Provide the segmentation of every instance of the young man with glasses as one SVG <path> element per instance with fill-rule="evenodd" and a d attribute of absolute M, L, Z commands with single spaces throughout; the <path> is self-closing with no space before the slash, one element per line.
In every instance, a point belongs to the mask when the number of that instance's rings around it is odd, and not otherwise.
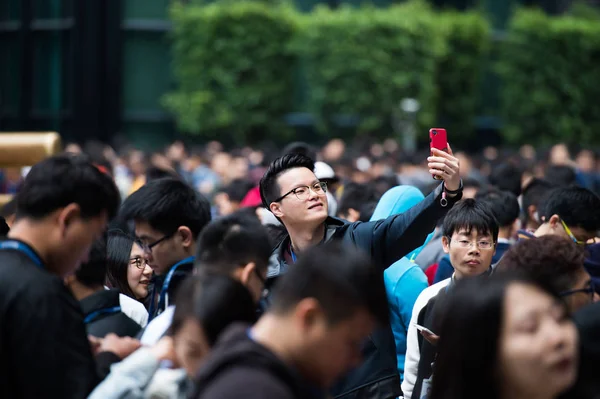
<path fill-rule="evenodd" d="M 444 251 L 449 255 L 454 272 L 451 278 L 444 280 L 425 289 L 416 300 L 407 336 L 407 347 L 404 380 L 402 384 L 402 388 L 405 399 L 418 398 L 430 387 L 433 368 L 431 368 L 436 356 L 435 342 L 438 336 L 418 332 L 416 325 L 424 326 L 435 334 L 438 330 L 438 324 L 441 319 L 440 314 L 440 305 L 444 303 L 445 296 L 449 290 L 453 289 L 455 281 L 491 273 L 491 267 L 498 239 L 499 227 L 489 202 L 466 199 L 457 204 L 447 215 L 444 221 L 442 229 L 442 243 Z"/>
<path fill-rule="evenodd" d="M 434 230 L 436 224 L 462 196 L 462 184 L 459 173 L 459 161 L 449 152 L 435 150 L 428 159 L 430 172 L 445 181 L 425 199 L 407 212 L 391 216 L 382 220 L 365 223 L 350 223 L 328 216 L 328 207 L 326 198 L 327 186 L 316 178 L 314 171 L 314 162 L 302 154 L 288 154 L 272 162 L 259 184 L 263 205 L 273 213 L 284 225 L 287 233 L 276 245 L 272 254 L 268 273 L 267 288 L 271 287 L 279 276 L 298 260 L 308 248 L 332 240 L 340 240 L 346 245 L 357 247 L 367 253 L 381 272 L 422 244 L 429 233 Z M 364 363 L 341 381 L 331 392 L 337 398 L 396 398 L 401 394 L 392 333 L 388 325 L 374 333 L 363 349 Z"/>
<path fill-rule="evenodd" d="M 579 187 L 561 187 L 548 192 L 546 196 L 540 205 L 539 212 L 539 216 L 542 223 L 538 229 L 533 234 L 529 234 L 525 237 L 521 234 L 521 238 L 533 238 L 548 235 L 558 235 L 569 239 L 579 245 L 583 246 L 596 236 L 600 226 L 600 198 L 590 190 Z"/>
<path fill-rule="evenodd" d="M 148 264 L 153 270 L 152 288 L 150 292 L 150 302 L 149 321 L 166 309 L 169 305 L 173 305 L 177 290 L 183 280 L 192 273 L 197 239 L 201 231 L 211 221 L 210 206 L 207 200 L 182 181 L 174 178 L 165 178 L 149 182 L 127 198 L 122 207 L 120 216 L 122 220 L 132 220 L 135 224 L 135 233 L 144 251 Z"/>

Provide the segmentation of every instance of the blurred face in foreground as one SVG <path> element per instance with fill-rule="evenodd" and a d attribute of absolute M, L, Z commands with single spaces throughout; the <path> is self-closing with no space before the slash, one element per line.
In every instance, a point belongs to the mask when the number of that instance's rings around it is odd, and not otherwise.
<path fill-rule="evenodd" d="M 504 304 L 504 317 L 501 330 L 499 351 L 501 380 L 506 389 L 505 396 L 524 397 L 555 397 L 573 384 L 576 378 L 577 368 L 577 347 L 578 337 L 574 323 L 569 319 L 564 305 L 535 287 L 520 283 L 515 283 L 507 288 Z"/>

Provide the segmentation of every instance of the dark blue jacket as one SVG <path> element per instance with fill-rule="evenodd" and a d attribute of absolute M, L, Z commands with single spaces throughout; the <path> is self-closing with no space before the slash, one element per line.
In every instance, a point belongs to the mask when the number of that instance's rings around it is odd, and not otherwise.
<path fill-rule="evenodd" d="M 395 262 L 422 245 L 429 233 L 435 229 L 437 223 L 462 196 L 462 194 L 449 199 L 446 207 L 441 206 L 442 187 L 441 185 L 421 202 L 406 212 L 377 221 L 349 223 L 329 216 L 325 222 L 326 228 L 325 241 L 338 240 L 361 249 L 370 254 L 375 265 L 383 271 Z M 332 393 L 336 398 L 353 399 L 371 398 L 376 399 L 386 399 L 401 396 L 400 382 L 397 368 L 394 339 L 389 326 L 384 326 L 374 331 L 363 350 L 364 363 L 351 372 L 333 388 Z M 284 259 L 284 254 L 291 241 L 287 234 L 274 249 L 271 258 L 267 278 L 267 289 L 276 282 L 277 277 L 285 272 L 289 266 Z"/>

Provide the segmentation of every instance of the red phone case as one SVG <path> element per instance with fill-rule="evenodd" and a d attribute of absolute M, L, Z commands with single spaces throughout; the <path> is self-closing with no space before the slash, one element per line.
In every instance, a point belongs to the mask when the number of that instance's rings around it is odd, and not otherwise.
<path fill-rule="evenodd" d="M 429 130 L 430 142 L 430 149 L 435 148 L 447 152 L 448 143 L 447 140 L 447 133 L 445 129 L 441 128 L 433 128 Z M 434 175 L 431 176 L 436 180 L 442 180 L 442 179 Z"/>

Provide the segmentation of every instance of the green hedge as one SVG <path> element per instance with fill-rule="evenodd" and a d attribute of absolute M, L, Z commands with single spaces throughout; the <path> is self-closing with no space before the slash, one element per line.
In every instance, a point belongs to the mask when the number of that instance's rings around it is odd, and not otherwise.
<path fill-rule="evenodd" d="M 520 10 L 513 19 L 502 53 L 499 71 L 503 79 L 502 99 L 503 103 L 504 137 L 512 143 L 550 143 L 562 140 L 572 143 L 600 143 L 600 41 L 600 23 L 596 20 L 588 20 L 570 17 L 550 17 L 540 12 Z"/>
<path fill-rule="evenodd" d="M 165 97 L 165 105 L 174 115 L 180 130 L 208 137 L 230 138 L 238 143 L 258 141 L 273 135 L 281 136 L 287 129 L 283 121 L 283 116 L 292 109 L 293 80 L 290 72 L 294 65 L 295 58 L 287 49 L 295 33 L 295 21 L 288 8 L 253 2 L 225 2 L 200 6 L 175 3 L 170 13 L 174 22 L 173 45 L 174 69 L 179 89 Z"/>
<path fill-rule="evenodd" d="M 178 86 L 163 102 L 174 115 L 180 130 L 206 137 L 226 137 L 253 142 L 269 137 L 279 139 L 287 137 L 284 116 L 289 113 L 308 110 L 316 118 L 319 131 L 326 136 L 338 135 L 334 120 L 341 115 L 359 119 L 357 133 L 390 137 L 393 133 L 390 125 L 393 113 L 404 97 L 417 98 L 421 104 L 418 123 L 423 130 L 434 125 L 446 125 L 455 141 L 471 134 L 477 109 L 482 60 L 489 44 L 489 25 L 484 17 L 475 13 L 436 13 L 419 0 L 387 8 L 363 7 L 342 7 L 335 10 L 319 7 L 305 15 L 290 7 L 250 1 L 238 2 L 218 2 L 207 5 L 174 5 L 171 13 L 174 24 L 174 67 Z"/>
<path fill-rule="evenodd" d="M 347 6 L 332 10 L 326 7 L 319 7 L 302 19 L 301 28 L 294 47 L 305 63 L 309 92 L 309 108 L 319 121 L 319 125 L 325 133 L 333 131 L 332 116 L 349 115 L 360 117 L 359 133 L 382 133 L 389 136 L 392 112 L 404 97 L 417 98 L 423 106 L 419 115 L 421 124 L 431 125 L 435 120 L 435 88 L 434 81 L 436 60 L 444 51 L 443 42 L 435 27 L 431 12 L 426 8 L 414 3 L 385 9 L 370 7 L 354 8 Z"/>
<path fill-rule="evenodd" d="M 461 13 L 455 12 L 449 12 L 436 16 L 436 26 L 440 29 L 448 50 L 439 58 L 436 71 L 436 85 L 438 89 L 437 105 L 438 115 L 437 123 L 447 128 L 454 142 L 467 139 L 472 137 L 475 129 L 475 117 L 482 112 L 481 101 L 481 83 L 486 61 L 489 55 L 491 28 L 489 23 L 482 14 L 474 12 Z"/>

